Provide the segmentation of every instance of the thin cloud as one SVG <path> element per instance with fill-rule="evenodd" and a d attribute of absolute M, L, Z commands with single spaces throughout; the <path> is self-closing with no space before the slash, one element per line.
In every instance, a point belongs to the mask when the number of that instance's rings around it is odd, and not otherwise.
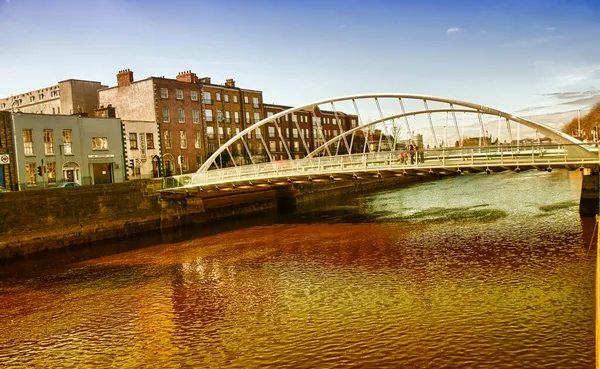
<path fill-rule="evenodd" d="M 557 29 L 554 27 L 548 27 L 547 26 L 546 31 L 553 31 Z"/>
<path fill-rule="evenodd" d="M 460 28 L 456 27 L 450 27 L 452 28 L 448 28 L 446 32 L 446 35 L 456 35 L 460 34 L 462 30 Z"/>

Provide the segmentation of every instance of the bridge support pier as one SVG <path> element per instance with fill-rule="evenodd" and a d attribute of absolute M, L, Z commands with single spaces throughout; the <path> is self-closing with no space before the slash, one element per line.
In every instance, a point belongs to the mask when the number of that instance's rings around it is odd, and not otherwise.
<path fill-rule="evenodd" d="M 583 168 L 582 185 L 579 211 L 581 216 L 587 217 L 591 217 L 598 214 L 600 202 L 600 173 L 589 168 Z"/>

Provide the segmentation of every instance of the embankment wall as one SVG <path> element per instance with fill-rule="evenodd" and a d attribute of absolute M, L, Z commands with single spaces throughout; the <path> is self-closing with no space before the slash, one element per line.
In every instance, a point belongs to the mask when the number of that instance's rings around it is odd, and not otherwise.
<path fill-rule="evenodd" d="M 4 193 L 0 194 L 0 259 L 57 248 L 122 237 L 139 233 L 194 224 L 204 224 L 209 227 L 211 221 L 235 217 L 243 217 L 249 214 L 271 211 L 292 211 L 296 208 L 318 203 L 332 197 L 350 195 L 385 188 L 390 188 L 416 181 L 422 181 L 424 177 L 395 177 L 384 179 L 333 181 L 276 184 L 271 186 L 258 186 L 228 190 L 201 192 L 189 195 L 166 195 L 159 192 L 162 182 L 158 180 L 143 180 L 114 184 Z"/>

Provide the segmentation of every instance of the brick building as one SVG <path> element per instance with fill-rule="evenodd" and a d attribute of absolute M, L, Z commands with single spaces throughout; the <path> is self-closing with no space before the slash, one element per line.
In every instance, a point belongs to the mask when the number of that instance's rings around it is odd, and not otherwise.
<path fill-rule="evenodd" d="M 343 113 L 323 110 L 317 107 L 312 111 L 302 110 L 285 116 L 272 123 L 267 123 L 264 134 L 266 144 L 274 160 L 287 160 L 290 156 L 294 159 L 300 159 L 320 146 L 325 142 L 335 137 L 342 132 L 357 126 L 358 122 L 357 116 Z M 265 104 L 264 108 L 267 117 L 272 116 L 292 107 L 272 104 Z M 347 152 L 343 141 L 340 145 L 340 153 Z M 356 152 L 356 144 L 353 152 Z M 350 144 L 350 137 L 347 142 Z"/>
<path fill-rule="evenodd" d="M 97 91 L 102 88 L 106 87 L 99 82 L 73 79 L 69 79 L 52 86 L 46 87 L 0 99 L 0 111 L 8 111 L 28 113 L 69 115 L 74 114 L 84 114 L 93 115 L 98 102 Z"/>
<path fill-rule="evenodd" d="M 208 156 L 235 134 L 264 117 L 261 91 L 238 88 L 233 79 L 228 79 L 223 85 L 213 84 L 209 77 L 199 78 L 192 71 L 185 71 L 178 74 L 175 79 L 160 77 L 150 77 L 135 82 L 131 70 L 122 70 L 117 76 L 117 86 L 98 91 L 100 105 L 110 105 L 114 107 L 116 116 L 122 119 L 125 125 L 126 137 L 133 134 L 156 134 L 157 138 L 156 147 L 159 151 L 141 166 L 141 177 L 151 177 L 166 176 L 196 171 Z M 245 162 L 244 149 L 240 143 L 231 148 L 231 154 L 238 163 Z M 218 162 L 226 166 L 231 159 L 227 153 Z M 137 156 L 135 150 L 128 146 L 128 159 Z M 258 143 L 251 141 L 249 145 L 256 147 Z"/>

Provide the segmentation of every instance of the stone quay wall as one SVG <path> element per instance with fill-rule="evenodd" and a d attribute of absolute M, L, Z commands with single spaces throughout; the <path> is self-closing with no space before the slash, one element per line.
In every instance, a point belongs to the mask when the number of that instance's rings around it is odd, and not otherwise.
<path fill-rule="evenodd" d="M 412 181 L 421 181 L 426 177 L 395 177 L 382 179 L 309 182 L 260 186 L 230 190 L 200 192 L 188 195 L 168 195 L 160 192 L 162 180 L 140 180 L 114 184 L 49 189 L 34 191 L 0 193 L 0 259 L 57 248 L 128 236 L 135 234 L 195 224 L 203 224 L 210 228 L 210 221 L 273 211 L 288 211 L 339 196 L 354 196 L 364 191 L 401 186 Z"/>

